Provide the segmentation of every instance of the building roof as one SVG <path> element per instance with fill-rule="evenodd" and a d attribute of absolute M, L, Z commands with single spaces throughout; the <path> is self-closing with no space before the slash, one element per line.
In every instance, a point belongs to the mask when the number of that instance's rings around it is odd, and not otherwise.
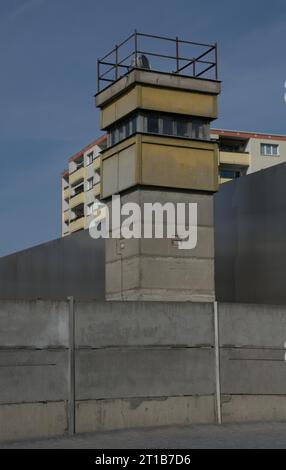
<path fill-rule="evenodd" d="M 93 141 L 89 144 L 83 148 L 71 157 L 70 156 L 69 161 L 72 161 L 76 159 L 86 152 L 92 148 L 96 145 L 100 145 L 102 142 L 106 141 L 107 137 L 106 134 L 105 134 Z"/>
<path fill-rule="evenodd" d="M 245 131 L 231 130 L 215 129 L 211 129 L 211 134 L 213 134 L 230 137 L 239 137 L 249 139 L 254 138 L 260 139 L 277 140 L 286 141 L 286 135 L 270 134 L 266 134 L 253 132 Z"/>

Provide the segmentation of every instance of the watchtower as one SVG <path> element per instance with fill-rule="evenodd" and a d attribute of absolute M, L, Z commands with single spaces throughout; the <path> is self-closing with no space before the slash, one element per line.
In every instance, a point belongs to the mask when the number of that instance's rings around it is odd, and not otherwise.
<path fill-rule="evenodd" d="M 96 104 L 100 109 L 100 127 L 108 134 L 108 145 L 102 154 L 101 173 L 102 180 L 101 198 L 109 207 L 111 195 L 120 194 L 122 203 L 129 201 L 136 202 L 143 208 L 145 202 L 198 203 L 198 240 L 196 248 L 189 250 L 180 250 L 176 239 L 106 239 L 106 298 L 128 300 L 177 300 L 214 301 L 213 193 L 218 190 L 218 145 L 210 139 L 210 122 L 217 118 L 217 97 L 220 92 L 217 70 L 217 44 L 202 44 L 183 40 L 143 34 L 135 32 L 98 62 L 98 91 L 96 95 Z"/>

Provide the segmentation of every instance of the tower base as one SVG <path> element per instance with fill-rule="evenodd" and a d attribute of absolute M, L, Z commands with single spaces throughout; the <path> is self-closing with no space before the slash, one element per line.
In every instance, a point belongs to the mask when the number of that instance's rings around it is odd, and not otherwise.
<path fill-rule="evenodd" d="M 165 238 L 161 239 L 152 238 L 128 239 L 116 239 L 112 238 L 106 239 L 106 300 L 139 300 L 211 302 L 215 301 L 214 282 L 214 238 L 213 215 L 213 195 L 209 193 L 201 193 L 140 188 L 121 195 L 121 205 L 127 202 L 136 202 L 140 207 L 143 214 L 144 203 L 197 203 L 198 224 L 197 243 L 195 249 L 178 249 L 178 240 Z M 111 218 L 111 202 L 107 202 L 109 209 Z M 144 214 L 142 216 L 142 226 L 144 219 Z"/>

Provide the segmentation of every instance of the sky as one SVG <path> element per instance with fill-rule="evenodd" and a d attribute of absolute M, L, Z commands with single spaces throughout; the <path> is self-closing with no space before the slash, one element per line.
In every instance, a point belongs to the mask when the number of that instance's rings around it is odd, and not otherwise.
<path fill-rule="evenodd" d="M 222 93 L 219 100 L 219 118 L 212 126 L 221 128 L 285 134 L 286 106 L 284 99 L 286 75 L 285 47 L 286 43 L 286 0 L 226 0 L 119 0 L 0 0 L 0 158 L 1 164 L 0 209 L 0 256 L 59 237 L 61 226 L 60 203 L 60 172 L 67 167 L 67 159 L 87 144 L 100 135 L 98 112 L 95 108 L 93 95 L 96 91 L 96 60 L 136 29 L 141 32 L 181 38 L 201 42 L 219 43 L 219 77 L 222 81 Z"/>

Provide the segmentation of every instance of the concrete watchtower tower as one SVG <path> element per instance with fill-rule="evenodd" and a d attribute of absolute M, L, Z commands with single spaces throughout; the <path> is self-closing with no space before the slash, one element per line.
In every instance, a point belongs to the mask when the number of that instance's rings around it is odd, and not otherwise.
<path fill-rule="evenodd" d="M 108 135 L 108 147 L 102 154 L 101 172 L 102 178 L 101 199 L 110 206 L 111 195 L 120 194 L 122 202 L 137 202 L 142 208 L 145 202 L 198 203 L 198 240 L 196 248 L 189 250 L 179 250 L 176 239 L 106 239 L 106 300 L 173 300 L 214 301 L 214 291 L 213 193 L 218 190 L 218 145 L 210 140 L 209 123 L 217 117 L 217 97 L 220 92 L 220 83 L 217 79 L 217 45 L 200 44 L 174 39 L 135 33 L 98 62 L 98 91 L 95 104 L 100 108 L 100 126 Z M 152 42 L 152 52 L 147 52 L 141 45 L 142 40 Z M 124 58 L 120 52 L 131 43 L 131 52 Z M 164 54 L 153 50 L 157 43 L 163 46 Z M 167 55 L 165 43 L 172 51 Z M 100 88 L 104 81 L 108 84 L 105 88 Z M 187 55 L 188 47 L 192 55 Z M 160 62 L 165 61 L 163 68 Z"/>

